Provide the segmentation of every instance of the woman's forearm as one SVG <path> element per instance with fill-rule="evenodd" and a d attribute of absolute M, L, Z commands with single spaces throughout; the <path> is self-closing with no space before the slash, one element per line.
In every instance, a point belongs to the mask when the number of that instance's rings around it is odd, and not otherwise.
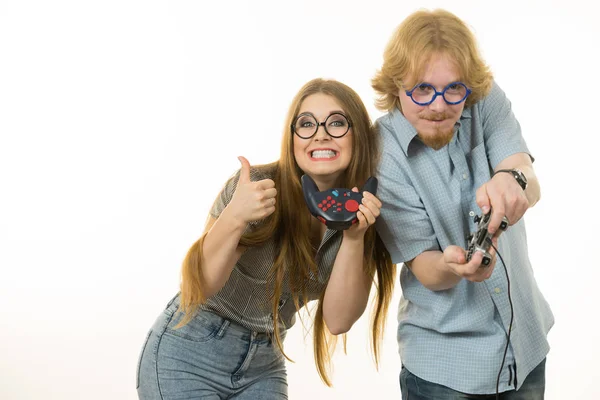
<path fill-rule="evenodd" d="M 364 240 L 349 240 L 345 238 L 342 242 L 336 258 L 324 297 L 323 314 L 326 325 L 332 334 L 339 334 L 347 332 L 363 313 L 367 305 L 372 281 L 372 277 L 364 271 L 363 265 L 364 251 Z"/>
<path fill-rule="evenodd" d="M 226 207 L 218 219 L 209 222 L 210 228 L 204 240 L 203 244 L 201 266 L 198 266 L 203 274 L 205 299 L 217 293 L 225 284 L 229 278 L 234 267 L 244 250 L 239 244 L 240 239 L 246 228 L 247 224 L 237 220 L 229 214 Z"/>

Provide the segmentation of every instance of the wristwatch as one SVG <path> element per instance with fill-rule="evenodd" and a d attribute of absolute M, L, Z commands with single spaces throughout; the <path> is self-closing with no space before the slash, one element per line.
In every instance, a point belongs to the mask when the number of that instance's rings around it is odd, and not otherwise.
<path fill-rule="evenodd" d="M 517 182 L 524 191 L 527 187 L 528 183 L 526 177 L 521 170 L 515 168 L 513 169 L 502 169 L 494 172 L 493 176 L 492 177 L 501 172 L 509 173 L 515 178 Z"/>

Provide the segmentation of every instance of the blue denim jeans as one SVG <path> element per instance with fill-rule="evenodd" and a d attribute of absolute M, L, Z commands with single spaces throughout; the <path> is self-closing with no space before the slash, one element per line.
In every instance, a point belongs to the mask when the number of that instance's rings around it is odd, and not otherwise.
<path fill-rule="evenodd" d="M 137 387 L 138 395 L 141 400 L 224 399 L 235 399 L 239 400 L 252 399 L 287 399 L 287 377 L 285 365 L 285 359 L 275 343 L 271 341 L 267 334 L 254 332 L 210 312 L 201 311 L 185 326 L 179 329 L 173 329 L 183 315 L 177 311 L 179 299 L 176 295 L 156 321 L 147 336 L 140 357 L 137 374 Z"/>
<path fill-rule="evenodd" d="M 400 383 L 402 395 L 402 400 L 458 400 L 469 399 L 492 400 L 496 399 L 495 394 L 491 395 L 473 395 L 455 391 L 445 386 L 440 385 L 421 379 L 410 372 L 403 366 L 400 375 Z M 519 390 L 512 390 L 501 393 L 498 397 L 502 400 L 543 400 L 545 388 L 545 358 L 526 378 L 523 384 Z"/>

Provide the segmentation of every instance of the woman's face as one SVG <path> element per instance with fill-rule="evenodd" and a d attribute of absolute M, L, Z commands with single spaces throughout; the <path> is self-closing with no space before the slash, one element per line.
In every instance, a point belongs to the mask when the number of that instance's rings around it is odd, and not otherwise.
<path fill-rule="evenodd" d="M 308 96 L 302 103 L 298 115 L 294 123 L 293 147 L 295 159 L 300 168 L 316 182 L 320 190 L 324 190 L 334 187 L 335 183 L 349 165 L 352 154 L 352 131 L 345 112 L 334 97 L 320 93 Z M 326 122 L 326 125 L 318 125 Z"/>

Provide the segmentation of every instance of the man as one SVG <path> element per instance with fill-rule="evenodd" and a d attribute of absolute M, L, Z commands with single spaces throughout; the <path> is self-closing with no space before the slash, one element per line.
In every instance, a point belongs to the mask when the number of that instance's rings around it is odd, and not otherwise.
<path fill-rule="evenodd" d="M 545 383 L 545 358 L 549 350 L 547 334 L 554 321 L 550 308 L 537 287 L 528 256 L 523 214 L 540 199 L 540 187 L 532 166 L 533 161 L 504 92 L 498 87 L 478 51 L 473 35 L 461 20 L 448 11 L 416 11 L 400 25 L 385 50 L 383 66 L 373 80 L 373 87 L 380 96 L 377 107 L 389 112 L 376 121 L 384 149 L 379 168 L 379 196 L 383 204 L 377 228 L 395 263 L 404 263 L 400 276 L 403 294 L 399 309 L 398 343 L 403 367 L 399 379 L 404 399 L 457 399 L 475 395 L 499 395 L 504 399 L 543 399 Z M 491 259 L 488 266 L 482 265 L 483 253 L 479 250 L 467 261 L 468 234 L 478 229 L 474 216 L 487 214 L 491 211 L 488 231 L 492 237 L 489 252 Z M 510 226 L 504 231 L 500 227 L 505 216 Z"/>

